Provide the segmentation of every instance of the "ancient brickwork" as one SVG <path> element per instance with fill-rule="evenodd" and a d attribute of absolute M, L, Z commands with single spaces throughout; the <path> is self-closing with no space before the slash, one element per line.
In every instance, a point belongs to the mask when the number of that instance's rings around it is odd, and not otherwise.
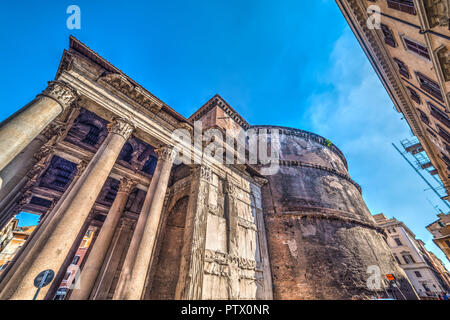
<path fill-rule="evenodd" d="M 382 275 L 392 273 L 404 281 L 404 274 L 396 264 L 366 205 L 362 199 L 360 187 L 349 177 L 342 154 L 333 150 L 331 142 L 322 144 L 315 135 L 295 135 L 296 130 L 282 129 L 280 133 L 280 169 L 277 175 L 267 176 L 269 183 L 263 187 L 262 197 L 266 225 L 275 299 L 351 299 L 357 297 L 368 297 L 376 293 L 367 287 L 367 279 L 371 276 L 367 272 L 369 266 L 379 266 Z M 406 280 L 404 287 L 405 294 L 415 295 L 409 291 L 409 284 Z M 383 282 L 383 288 L 377 292 L 383 294 L 388 282 Z"/>

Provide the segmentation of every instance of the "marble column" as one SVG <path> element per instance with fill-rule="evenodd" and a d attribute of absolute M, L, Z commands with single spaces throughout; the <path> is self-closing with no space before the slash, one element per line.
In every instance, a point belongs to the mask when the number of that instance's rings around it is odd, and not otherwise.
<path fill-rule="evenodd" d="M 121 182 L 115 199 L 109 211 L 106 219 L 101 228 L 100 232 L 82 269 L 80 280 L 80 288 L 73 290 L 69 300 L 88 300 L 98 275 L 101 269 L 106 255 L 118 223 L 126 205 L 129 196 L 136 184 L 131 180 L 123 178 Z"/>
<path fill-rule="evenodd" d="M 126 120 L 118 119 L 109 127 L 110 133 L 89 164 L 60 207 L 60 214 L 49 232 L 45 233 L 43 245 L 39 247 L 35 257 L 27 265 L 26 271 L 10 278 L 9 284 L 5 285 L 0 293 L 0 299 L 14 299 L 25 300 L 32 299 L 36 290 L 33 284 L 35 277 L 42 271 L 49 269 L 57 273 L 64 261 L 84 223 L 121 151 L 126 141 L 131 135 L 133 128 Z M 37 299 L 43 299 L 50 285 L 41 290 Z"/>
<path fill-rule="evenodd" d="M 88 165 L 88 161 L 82 160 L 77 166 L 77 172 L 73 180 L 63 195 L 50 212 L 41 217 L 40 221 L 37 227 L 25 243 L 20 249 L 11 262 L 7 269 L 0 274 L 0 292 L 2 292 L 4 287 L 8 284 L 10 279 L 14 276 L 20 278 L 27 266 L 40 251 L 42 245 L 47 237 L 45 234 L 49 232 L 56 221 L 58 221 L 58 216 L 61 212 L 60 208 L 66 201 L 67 196 L 69 195 L 84 171 Z M 22 196 L 22 194 L 18 192 L 17 196 Z"/>
<path fill-rule="evenodd" d="M 61 113 L 76 100 L 77 96 L 75 91 L 65 83 L 58 81 L 54 81 L 49 84 L 46 90 L 33 101 L 6 120 L 0 124 L 0 150 L 3 150 L 0 154 L 0 170 L 2 170 L 34 139 Z"/>
<path fill-rule="evenodd" d="M 158 163 L 148 191 L 146 199 L 140 215 L 132 241 L 129 248 L 116 291 L 113 298 L 115 300 L 139 300 L 142 296 L 149 267 L 153 254 L 155 245 L 155 241 L 160 220 L 167 188 L 173 162 L 174 153 L 172 148 L 167 146 L 157 150 L 158 154 Z"/>
<path fill-rule="evenodd" d="M 110 300 L 114 293 L 118 280 L 115 275 L 120 275 L 120 271 L 127 253 L 127 249 L 130 243 L 135 228 L 136 220 L 123 216 L 115 233 L 106 257 L 105 257 L 100 274 L 98 276 L 94 289 L 93 289 L 89 298 L 91 300 Z"/>

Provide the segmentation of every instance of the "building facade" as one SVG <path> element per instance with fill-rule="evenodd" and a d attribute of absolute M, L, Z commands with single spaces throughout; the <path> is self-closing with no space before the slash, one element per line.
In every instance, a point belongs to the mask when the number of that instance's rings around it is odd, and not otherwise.
<path fill-rule="evenodd" d="M 89 250 L 94 241 L 97 230 L 97 227 L 91 225 L 86 232 L 69 266 L 68 267 L 59 287 L 55 295 L 54 300 L 65 300 L 69 293 L 70 296 L 71 290 L 77 289 L 81 286 L 81 282 L 79 278 L 81 274 L 83 263 L 89 252 Z"/>
<path fill-rule="evenodd" d="M 421 251 L 425 257 L 427 262 L 432 268 L 436 274 L 438 278 L 440 278 L 445 285 L 444 284 L 444 289 L 447 288 L 447 291 L 450 291 L 450 274 L 443 263 L 434 253 L 429 251 L 425 248 L 425 244 L 422 240 L 418 239 L 419 240 L 416 240 Z"/>
<path fill-rule="evenodd" d="M 17 227 L 18 220 L 14 217 L 4 228 L 1 232 L 4 232 L 3 242 L 1 243 L 0 250 L 0 274 L 5 270 L 19 251 L 24 245 L 30 236 L 33 232 L 35 230 L 36 226 Z"/>
<path fill-rule="evenodd" d="M 439 219 L 426 227 L 429 232 L 433 235 L 433 240 L 438 247 L 443 251 L 449 261 L 450 261 L 450 214 L 445 214 L 443 213 L 438 215 Z"/>
<path fill-rule="evenodd" d="M 18 218 L 14 217 L 0 230 L 0 252 L 2 251 L 13 237 L 13 231 L 17 228 L 18 222 Z"/>
<path fill-rule="evenodd" d="M 41 215 L 40 225 L 0 278 L 0 299 L 32 299 L 36 290 L 32 282 L 41 271 L 52 270 L 57 275 L 50 285 L 41 289 L 37 299 L 54 299 L 87 231 L 94 225 L 98 230 L 82 264 L 79 282 L 67 297 L 74 300 L 93 299 L 346 299 L 390 296 L 389 285 L 384 278 L 376 288 L 368 286 L 368 268 L 376 264 L 382 274 L 395 274 L 406 298 L 418 298 L 403 270 L 396 263 L 363 199 L 360 186 L 350 178 L 345 157 L 340 150 L 325 138 L 302 130 L 272 126 L 252 126 L 219 96 L 215 96 L 190 117 L 186 119 L 75 38 L 71 37 L 69 49 L 64 52 L 55 80 L 32 102 L 0 125 L 0 174 L 2 185 L 0 192 L 0 218 L 6 221 L 20 210 Z M 259 153 L 272 155 L 269 162 L 251 157 Z M 193 158 L 193 163 L 177 162 L 183 157 Z"/>
<path fill-rule="evenodd" d="M 403 268 L 409 279 L 421 298 L 435 298 L 446 293 L 450 290 L 450 284 L 446 276 L 432 260 L 428 251 L 426 250 L 422 241 L 416 240 L 415 236 L 407 226 L 403 223 L 394 218 L 389 219 L 383 214 L 377 214 L 374 217 L 378 225 L 386 231 L 386 240 L 398 264 Z"/>
<path fill-rule="evenodd" d="M 422 165 L 433 174 L 438 174 L 448 194 L 450 190 L 450 116 L 450 53 L 449 2 L 445 0 L 336 0 L 338 5 L 391 98 L 398 112 L 402 113 L 420 143 L 414 146 L 410 150 L 425 151 L 431 161 Z"/>

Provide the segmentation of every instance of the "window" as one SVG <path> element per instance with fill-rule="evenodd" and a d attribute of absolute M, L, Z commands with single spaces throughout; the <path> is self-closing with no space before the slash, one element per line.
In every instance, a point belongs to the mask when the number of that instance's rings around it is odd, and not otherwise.
<path fill-rule="evenodd" d="M 445 242 L 448 248 L 449 247 L 450 249 L 450 240 L 445 240 Z"/>
<path fill-rule="evenodd" d="M 413 272 L 415 273 L 416 277 L 421 278 L 422 276 L 420 272 L 418 271 Z"/>
<path fill-rule="evenodd" d="M 436 126 L 438 129 L 438 133 L 440 137 L 444 139 L 447 143 L 450 143 L 450 134 L 443 128 L 438 124 L 436 124 Z"/>
<path fill-rule="evenodd" d="M 381 29 L 384 35 L 384 39 L 386 44 L 390 45 L 390 46 L 395 48 L 397 46 L 394 35 L 387 25 L 381 24 Z"/>
<path fill-rule="evenodd" d="M 429 60 L 431 60 L 427 47 L 414 41 L 407 38 L 403 37 L 403 40 L 406 47 L 408 51 L 414 52 L 414 53 L 419 55 Z"/>
<path fill-rule="evenodd" d="M 70 278 L 71 274 L 70 270 L 69 272 L 66 273 L 63 280 L 66 281 Z"/>
<path fill-rule="evenodd" d="M 396 232 L 395 228 L 389 228 L 388 231 L 390 233 L 395 233 Z"/>
<path fill-rule="evenodd" d="M 403 260 L 404 258 L 406 264 L 410 264 L 415 263 L 415 261 L 411 255 L 409 254 L 404 254 L 403 256 L 402 254 Z"/>
<path fill-rule="evenodd" d="M 419 72 L 416 72 L 416 75 L 420 84 L 420 87 L 425 91 L 436 98 L 442 101 L 443 101 L 443 99 L 439 84 Z"/>
<path fill-rule="evenodd" d="M 67 294 L 67 288 L 59 288 L 56 293 L 55 298 L 54 296 L 54 300 L 64 300 Z"/>
<path fill-rule="evenodd" d="M 436 134 L 431 130 L 428 128 L 426 128 L 427 132 L 432 136 L 435 138 L 437 138 Z"/>
<path fill-rule="evenodd" d="M 394 254 L 394 257 L 398 264 L 401 265 L 402 264 L 400 260 L 397 256 L 397 255 Z"/>
<path fill-rule="evenodd" d="M 399 238 L 394 238 L 394 240 L 398 246 L 402 246 L 403 245 Z"/>
<path fill-rule="evenodd" d="M 77 255 L 73 258 L 72 264 L 77 265 L 80 259 L 80 257 L 81 256 Z"/>
<path fill-rule="evenodd" d="M 450 160 L 445 154 L 441 153 L 442 158 L 446 164 L 448 168 L 449 166 L 450 168 Z"/>
<path fill-rule="evenodd" d="M 416 15 L 416 12 L 413 0 L 387 0 L 388 7 L 393 9 L 397 10 L 414 15 Z"/>
<path fill-rule="evenodd" d="M 438 120 L 442 123 L 448 128 L 450 128 L 450 120 L 448 116 L 445 112 L 442 111 L 434 105 L 432 103 L 428 102 L 428 106 L 430 110 L 432 116 Z"/>
<path fill-rule="evenodd" d="M 393 60 L 397 63 L 399 70 L 399 72 L 400 74 L 408 79 L 410 79 L 410 75 L 408 67 L 400 60 L 396 58 L 393 58 Z"/>
<path fill-rule="evenodd" d="M 420 117 L 422 121 L 423 122 L 428 125 L 430 125 L 430 121 L 427 115 L 421 110 L 417 108 L 418 111 L 420 115 Z"/>
<path fill-rule="evenodd" d="M 89 244 L 88 240 L 85 239 L 83 240 L 82 241 L 79 248 L 83 248 L 84 249 L 88 248 L 88 242 Z"/>
<path fill-rule="evenodd" d="M 450 145 L 449 145 L 446 143 L 444 143 L 445 147 L 447 153 L 450 154 Z"/>
<path fill-rule="evenodd" d="M 421 104 L 421 100 L 420 97 L 417 92 L 413 89 L 409 87 L 406 88 L 409 90 L 411 99 L 417 103 L 417 104 Z"/>

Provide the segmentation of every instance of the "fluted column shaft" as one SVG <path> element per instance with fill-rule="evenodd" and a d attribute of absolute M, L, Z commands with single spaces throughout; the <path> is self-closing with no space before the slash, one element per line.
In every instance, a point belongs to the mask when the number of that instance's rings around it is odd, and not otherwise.
<path fill-rule="evenodd" d="M 109 247 L 121 215 L 123 212 L 130 194 L 135 185 L 136 184 L 132 181 L 125 178 L 121 181 L 118 192 L 105 220 L 92 249 L 81 272 L 80 283 L 80 289 L 75 289 L 70 296 L 70 300 L 88 300 L 102 266 Z"/>
<path fill-rule="evenodd" d="M 48 237 L 40 252 L 29 265 L 28 268 L 20 278 L 5 287 L 0 294 L 0 299 L 32 299 L 36 290 L 33 284 L 34 278 L 42 271 L 49 269 L 58 272 L 72 246 L 101 190 L 125 143 L 133 131 L 133 126 L 122 120 L 117 120 L 110 129 L 110 133 L 105 141 L 95 155 L 71 192 L 66 198 L 67 203 L 60 205 L 63 211 L 51 231 L 46 236 Z M 46 294 L 50 285 L 41 290 L 37 299 L 42 299 Z"/>
<path fill-rule="evenodd" d="M 66 108 L 76 99 L 76 92 L 64 83 L 58 81 L 54 81 L 49 84 L 47 89 L 32 102 L 3 122 L 0 126 L 0 170 L 4 169 L 32 140 L 38 136 L 43 129 L 47 126 Z"/>
<path fill-rule="evenodd" d="M 154 250 L 154 246 L 163 206 L 166 192 L 173 162 L 173 150 L 169 147 L 165 147 L 158 150 L 158 163 L 143 207 L 136 228 L 125 262 L 124 267 L 122 271 L 116 291 L 113 299 L 118 300 L 139 300 L 142 296 L 149 267 Z"/>

